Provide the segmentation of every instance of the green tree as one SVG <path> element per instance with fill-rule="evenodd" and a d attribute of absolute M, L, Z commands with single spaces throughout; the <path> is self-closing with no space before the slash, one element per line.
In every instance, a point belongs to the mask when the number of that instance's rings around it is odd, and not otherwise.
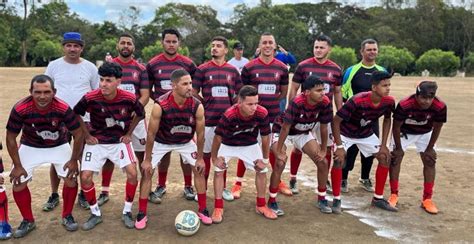
<path fill-rule="evenodd" d="M 343 70 L 349 67 L 357 62 L 355 51 L 353 48 L 345 48 L 338 46 L 333 46 L 329 58 L 338 64 Z"/>
<path fill-rule="evenodd" d="M 35 61 L 38 60 L 43 61 L 43 63 L 45 63 L 49 62 L 52 58 L 56 58 L 61 56 L 62 54 L 62 49 L 61 44 L 55 41 L 47 40 L 42 40 L 38 42 L 37 41 L 36 47 L 35 45 L 32 51 L 32 53 Z"/>
<path fill-rule="evenodd" d="M 433 49 L 426 52 L 422 55 L 419 58 L 416 62 L 416 69 L 420 72 L 426 69 L 432 74 L 440 76 L 451 76 L 460 66 L 460 57 L 455 56 L 454 52 L 450 51 L 443 51 L 439 49 Z"/>
<path fill-rule="evenodd" d="M 147 62 L 156 55 L 157 55 L 163 52 L 164 50 L 160 40 L 157 40 L 154 45 L 152 45 L 148 46 L 144 48 L 143 47 L 141 59 L 142 58 L 144 62 Z M 187 46 L 182 46 L 178 49 L 178 53 L 183 55 L 188 57 L 190 52 Z"/>
<path fill-rule="evenodd" d="M 474 52 L 471 52 L 465 57 L 464 62 L 465 66 L 465 70 L 467 74 L 474 74 Z"/>
<path fill-rule="evenodd" d="M 98 44 L 93 45 L 90 49 L 88 56 L 89 56 L 91 61 L 96 60 L 103 60 L 107 53 L 109 53 L 114 57 L 118 55 L 116 49 L 117 38 L 110 38 Z"/>
<path fill-rule="evenodd" d="M 413 63 L 415 61 L 415 57 L 408 49 L 404 48 L 399 49 L 393 46 L 389 45 L 381 45 L 379 49 L 379 54 L 377 58 L 377 63 L 382 66 L 388 68 L 393 69 L 394 72 L 400 73 L 404 75 L 408 74 L 409 68 Z"/>
<path fill-rule="evenodd" d="M 235 43 L 240 41 L 234 39 L 228 39 L 228 52 L 225 58 L 226 61 L 229 60 L 233 57 L 233 48 L 232 48 Z M 211 43 L 209 43 L 205 49 L 205 61 L 208 61 L 212 59 L 211 52 Z"/>

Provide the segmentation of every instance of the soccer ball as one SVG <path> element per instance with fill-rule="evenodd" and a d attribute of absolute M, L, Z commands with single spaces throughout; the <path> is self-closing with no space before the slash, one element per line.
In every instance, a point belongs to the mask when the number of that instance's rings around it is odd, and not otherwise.
<path fill-rule="evenodd" d="M 178 233 L 184 236 L 190 236 L 196 233 L 198 230 L 200 226 L 200 220 L 197 214 L 194 212 L 190 210 L 183 210 L 176 216 L 175 223 L 175 227 Z"/>

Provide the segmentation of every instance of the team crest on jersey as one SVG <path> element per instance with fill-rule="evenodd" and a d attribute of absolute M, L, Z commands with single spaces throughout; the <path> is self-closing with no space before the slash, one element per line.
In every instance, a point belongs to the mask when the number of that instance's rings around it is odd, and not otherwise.
<path fill-rule="evenodd" d="M 126 109 L 124 108 L 123 107 L 120 111 L 120 114 L 123 116 L 125 116 L 127 113 Z"/>
<path fill-rule="evenodd" d="M 279 73 L 275 73 L 275 79 L 278 80 L 280 76 L 280 74 Z"/>
<path fill-rule="evenodd" d="M 53 127 L 56 127 L 58 125 L 58 121 L 56 120 L 54 120 L 51 122 Z"/>
<path fill-rule="evenodd" d="M 211 74 L 209 77 L 209 80 L 213 80 L 213 78 Z"/>
<path fill-rule="evenodd" d="M 141 139 L 139 139 L 139 141 L 141 145 L 145 145 L 146 144 L 146 140 L 143 138 Z"/>
<path fill-rule="evenodd" d="M 138 77 L 138 72 L 133 72 L 133 75 L 132 75 L 134 79 L 137 79 Z"/>
<path fill-rule="evenodd" d="M 431 117 L 431 115 L 427 115 L 426 119 L 429 120 Z"/>
<path fill-rule="evenodd" d="M 256 73 L 256 78 L 259 78 L 259 73 Z"/>
<path fill-rule="evenodd" d="M 231 81 L 231 76 L 229 75 L 227 75 L 227 80 L 230 81 Z"/>
<path fill-rule="evenodd" d="M 124 153 L 122 149 L 120 152 L 120 159 L 124 159 Z"/>
<path fill-rule="evenodd" d="M 161 68 L 159 71 L 158 69 L 158 74 L 161 74 L 162 73 Z"/>
<path fill-rule="evenodd" d="M 195 118 L 191 117 L 190 116 L 189 121 L 192 125 L 194 120 L 194 119 Z"/>
<path fill-rule="evenodd" d="M 193 159 L 197 159 L 197 152 L 193 152 L 192 154 L 191 152 L 191 155 Z"/>
<path fill-rule="evenodd" d="M 327 75 L 327 76 L 329 79 L 333 79 L 333 73 L 331 72 L 330 71 Z"/>
<path fill-rule="evenodd" d="M 101 109 L 102 114 L 103 113 L 105 113 L 105 111 L 103 107 Z"/>

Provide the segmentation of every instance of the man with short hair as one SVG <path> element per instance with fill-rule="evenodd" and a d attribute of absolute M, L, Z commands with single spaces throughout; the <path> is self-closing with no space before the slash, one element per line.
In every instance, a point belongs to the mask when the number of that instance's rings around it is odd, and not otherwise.
<path fill-rule="evenodd" d="M 256 204 L 256 212 L 269 219 L 276 219 L 277 215 L 265 205 L 266 177 L 268 161 L 270 140 L 269 135 L 271 131 L 270 126 L 268 112 L 263 106 L 259 105 L 259 97 L 257 88 L 249 85 L 245 85 L 240 89 L 238 97 L 238 103 L 227 109 L 221 118 L 216 128 L 212 146 L 211 155 L 214 168 L 214 185 L 215 207 L 212 216 L 212 222 L 217 224 L 223 222 L 224 206 L 222 195 L 224 183 L 223 173 L 228 167 L 229 161 L 233 158 L 238 158 L 242 160 L 246 168 L 252 170 L 256 171 L 255 181 L 257 193 Z M 261 147 L 259 144 L 257 138 L 261 136 Z"/>
<path fill-rule="evenodd" d="M 403 159 L 404 153 L 411 144 L 415 144 L 417 152 L 419 153 L 423 164 L 424 186 L 422 202 L 421 207 L 427 212 L 431 214 L 438 214 L 438 209 L 432 200 L 433 191 L 435 176 L 435 170 L 437 155 L 434 148 L 442 127 L 447 120 L 447 105 L 436 96 L 437 86 L 436 82 L 432 81 L 423 81 L 416 87 L 416 93 L 408 97 L 401 100 L 396 107 L 393 117 L 392 160 L 390 167 L 390 181 L 391 195 L 388 201 L 395 208 L 398 202 L 399 176 L 401 164 Z"/>
<path fill-rule="evenodd" d="M 323 213 L 331 213 L 332 211 L 325 197 L 326 193 L 326 183 L 328 175 L 328 169 L 327 162 L 325 158 L 327 147 L 327 124 L 331 122 L 333 115 L 331 101 L 325 94 L 325 82 L 317 76 L 313 74 L 306 78 L 302 85 L 302 92 L 293 99 L 284 113 L 279 116 L 275 121 L 272 131 L 272 144 L 271 148 L 276 158 L 276 162 L 273 169 L 270 180 L 268 205 L 278 216 L 285 215 L 276 200 L 278 188 L 287 159 L 285 142 L 293 144 L 294 148 L 302 151 L 307 154 L 317 167 L 318 173 L 318 185 L 317 189 L 318 201 L 318 206 Z M 320 127 L 322 138 L 320 144 L 316 141 L 311 132 L 316 125 L 316 123 L 320 123 Z"/>
<path fill-rule="evenodd" d="M 184 69 L 193 77 L 196 70 L 196 66 L 191 59 L 178 53 L 179 46 L 182 38 L 178 30 L 170 28 L 163 30 L 161 43 L 163 47 L 164 52 L 153 57 L 146 66 L 150 83 L 154 90 L 153 97 L 155 100 L 169 91 L 172 90 L 172 84 L 170 78 L 172 72 L 177 69 Z M 161 203 L 163 197 L 166 192 L 166 185 L 168 169 L 170 164 L 170 152 L 163 157 L 162 162 L 158 166 L 158 183 L 156 189 L 150 193 L 149 200 L 154 203 Z M 184 190 L 183 195 L 188 200 L 192 200 L 196 197 L 192 185 L 192 169 L 190 165 L 183 163 L 181 158 L 181 167 L 183 172 L 184 182 Z"/>
<path fill-rule="evenodd" d="M 198 215 L 203 224 L 210 225 L 212 222 L 207 209 L 206 199 L 205 164 L 203 158 L 204 134 L 204 108 L 197 98 L 193 97 L 191 75 L 183 69 L 177 69 L 171 73 L 172 90 L 157 99 L 156 103 L 154 104 L 148 127 L 145 157 L 141 167 L 143 171 L 139 204 L 139 213 L 136 220 L 135 227 L 138 229 L 144 229 L 148 220 L 147 213 L 147 198 L 151 189 L 151 181 L 154 170 L 160 163 L 161 158 L 168 153 L 172 151 L 178 152 L 183 159 L 183 162 L 191 166 L 194 174 L 194 178 L 198 199 Z M 196 143 L 193 139 L 196 132 Z"/>
<path fill-rule="evenodd" d="M 240 75 L 236 68 L 225 61 L 225 57 L 228 51 L 228 47 L 227 39 L 221 36 L 217 36 L 212 39 L 211 46 L 211 50 L 212 60 L 200 65 L 197 69 L 193 79 L 194 95 L 201 100 L 204 106 L 205 116 L 205 132 L 204 159 L 206 166 L 205 176 L 206 182 L 206 189 L 211 165 L 211 148 L 213 139 L 215 134 L 214 132 L 221 116 L 227 109 L 233 105 L 236 100 L 236 94 L 241 85 Z M 226 170 L 224 173 L 224 187 L 223 196 L 224 200 L 230 201 L 234 200 L 232 193 L 226 189 Z"/>
<path fill-rule="evenodd" d="M 367 39 L 361 42 L 360 52 L 362 59 L 359 63 L 350 67 L 344 72 L 341 90 L 343 99 L 347 100 L 354 95 L 363 92 L 371 91 L 372 87 L 371 80 L 372 73 L 375 71 L 386 71 L 385 68 L 375 63 L 376 58 L 378 54 L 378 44 L 376 40 L 372 39 Z M 369 192 L 373 192 L 374 191 L 372 182 L 370 178 L 370 174 L 374 158 L 373 156 L 366 157 L 365 155 L 361 153 L 361 174 L 359 181 L 363 189 Z M 348 184 L 348 174 L 353 168 L 359 150 L 356 146 L 352 146 L 347 152 L 347 156 L 342 175 L 342 183 L 341 191 L 346 193 L 349 191 Z M 378 137 L 379 133 L 379 123 L 373 123 L 373 131 Z"/>
<path fill-rule="evenodd" d="M 80 33 L 74 32 L 66 32 L 63 36 L 62 44 L 63 48 L 64 56 L 49 63 L 46 69 L 45 74 L 51 77 L 55 83 L 57 91 L 56 96 L 65 101 L 72 109 L 84 94 L 99 87 L 99 77 L 96 65 L 87 60 L 80 57 L 84 49 L 85 43 Z M 50 176 L 52 193 L 48 200 L 43 206 L 43 211 L 52 211 L 59 203 L 58 189 L 60 181 L 54 167 L 50 166 Z M 78 197 L 78 201 L 81 206 L 86 209 L 89 207 L 81 191 Z M 86 123 L 90 122 L 88 112 L 83 118 Z"/>
<path fill-rule="evenodd" d="M 133 58 L 133 54 L 135 50 L 134 39 L 129 33 L 124 33 L 120 35 L 116 48 L 118 52 L 118 57 L 112 59 L 111 62 L 115 62 L 121 66 L 123 75 L 119 87 L 121 89 L 136 95 L 140 103 L 145 107 L 148 102 L 150 95 L 150 87 L 148 79 L 148 74 L 145 67 Z M 139 166 L 143 160 L 146 141 L 146 128 L 145 121 L 143 118 L 135 128 L 132 135 L 132 145 L 135 151 Z M 102 170 L 102 191 L 97 200 L 100 207 L 109 200 L 109 188 L 114 168 L 114 163 L 107 161 Z"/>
<path fill-rule="evenodd" d="M 393 207 L 382 197 L 386 179 L 388 175 L 390 162 L 390 155 L 387 144 L 391 123 L 391 114 L 395 107 L 395 99 L 389 95 L 390 91 L 390 79 L 392 75 L 384 71 L 374 71 L 371 77 L 372 91 L 360 93 L 350 98 L 336 114 L 333 120 L 333 132 L 336 148 L 334 155 L 335 162 L 342 163 L 345 159 L 345 153 L 351 146 L 356 145 L 361 152 L 366 158 L 375 155 L 378 161 L 378 166 L 376 172 L 376 185 L 374 195 L 372 199 L 372 205 L 379 208 L 389 211 L 398 211 Z M 382 135 L 381 142 L 374 132 L 372 127 L 374 123 L 378 123 L 379 118 L 384 116 L 383 120 Z M 333 201 L 333 209 L 338 208 L 340 211 L 341 200 Z"/>
<path fill-rule="evenodd" d="M 295 71 L 291 85 L 289 100 L 290 101 L 294 98 L 302 83 L 311 75 L 317 75 L 320 79 L 324 81 L 325 95 L 329 98 L 331 106 L 333 99 L 336 106 L 336 111 L 342 107 L 341 83 L 342 77 L 342 71 L 339 65 L 328 58 L 332 48 L 332 42 L 331 38 L 325 35 L 320 35 L 315 40 L 313 46 L 313 52 L 314 56 L 299 63 Z M 293 149 L 291 153 L 290 160 L 290 188 L 293 194 L 297 194 L 299 191 L 297 187 L 297 173 L 302 157 L 302 153 L 298 150 Z M 333 144 L 331 127 L 328 125 L 328 132 L 326 156 L 326 160 L 328 164 L 328 169 L 330 169 L 331 163 L 332 144 Z M 334 164 L 331 173 L 331 178 L 333 182 L 340 182 L 342 174 L 342 165 Z M 315 134 L 317 139 L 321 144 L 320 123 L 317 123 L 313 131 Z M 340 192 L 333 192 L 334 196 L 336 199 L 340 198 Z M 328 181 L 327 187 L 328 191 L 332 191 L 331 186 Z"/>
<path fill-rule="evenodd" d="M 245 65 L 246 64 L 250 61 L 247 58 L 243 57 L 243 51 L 244 47 L 242 43 L 238 42 L 236 42 L 233 46 L 233 51 L 234 57 L 229 60 L 228 63 L 234 66 L 239 72 L 240 73 Z"/>
<path fill-rule="evenodd" d="M 263 33 L 260 38 L 259 44 L 260 52 L 259 57 L 252 60 L 244 66 L 241 75 L 242 83 L 245 85 L 250 85 L 258 89 L 259 100 L 259 104 L 267 109 L 270 124 L 272 124 L 275 119 L 280 113 L 279 103 L 282 98 L 286 98 L 288 89 L 288 70 L 285 64 L 275 58 L 274 53 L 277 45 L 274 36 L 269 33 Z M 232 189 L 232 193 L 236 199 L 240 198 L 243 177 L 246 169 L 242 160 L 239 160 L 237 167 L 237 179 Z M 284 194 L 291 195 L 291 192 L 287 186 L 281 181 L 280 189 Z M 273 166 L 274 160 L 273 153 L 270 152 L 270 162 Z"/>
<path fill-rule="evenodd" d="M 126 174 L 127 179 L 125 186 L 125 201 L 122 216 L 122 220 L 126 228 L 134 228 L 134 221 L 131 212 L 135 194 L 138 183 L 137 179 L 136 160 L 131 142 L 133 132 L 139 121 L 143 119 L 145 115 L 143 106 L 135 95 L 127 91 L 117 88 L 120 84 L 122 75 L 122 69 L 119 64 L 106 62 L 99 68 L 100 82 L 100 88 L 87 93 L 81 99 L 74 108 L 74 112 L 79 115 L 83 115 L 89 110 L 91 117 L 90 129 L 86 128 L 84 122 L 80 119 L 82 129 L 85 131 L 85 145 L 82 157 L 81 174 L 81 187 L 90 206 L 91 214 L 89 218 L 82 226 L 82 230 L 90 230 L 102 222 L 101 212 L 97 202 L 95 189 L 93 178 L 94 173 L 99 173 L 106 161 L 109 160 L 120 167 Z"/>
<path fill-rule="evenodd" d="M 59 176 L 65 179 L 62 192 L 63 200 L 62 225 L 69 231 L 74 231 L 78 229 L 78 225 L 72 216 L 72 212 L 78 188 L 76 177 L 78 173 L 78 163 L 84 138 L 78 119 L 72 110 L 66 103 L 55 96 L 56 92 L 53 80 L 48 75 L 38 75 L 32 78 L 30 86 L 30 96 L 21 100 L 13 107 L 6 126 L 7 132 L 6 139 L 8 152 L 12 160 L 13 166 L 10 176 L 13 183 L 13 196 L 23 218 L 22 222 L 13 235 L 17 239 L 25 236 L 36 227 L 31 206 L 31 195 L 27 183 L 32 179 L 34 170 L 41 165 L 50 163 L 56 170 Z M 73 135 L 74 141 L 72 151 L 68 141 L 68 131 Z M 20 148 L 17 144 L 16 139 L 21 131 Z"/>

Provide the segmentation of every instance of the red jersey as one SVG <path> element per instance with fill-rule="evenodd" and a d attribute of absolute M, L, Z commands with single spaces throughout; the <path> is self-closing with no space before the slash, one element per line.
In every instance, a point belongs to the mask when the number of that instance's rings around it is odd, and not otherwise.
<path fill-rule="evenodd" d="M 121 79 L 121 83 L 119 87 L 124 90 L 128 91 L 134 94 L 139 98 L 141 98 L 140 89 L 150 89 L 150 86 L 148 78 L 148 74 L 145 67 L 134 59 L 133 59 L 126 63 L 123 62 L 117 57 L 112 60 L 112 61 L 118 64 L 122 67 L 122 71 L 123 75 Z"/>

